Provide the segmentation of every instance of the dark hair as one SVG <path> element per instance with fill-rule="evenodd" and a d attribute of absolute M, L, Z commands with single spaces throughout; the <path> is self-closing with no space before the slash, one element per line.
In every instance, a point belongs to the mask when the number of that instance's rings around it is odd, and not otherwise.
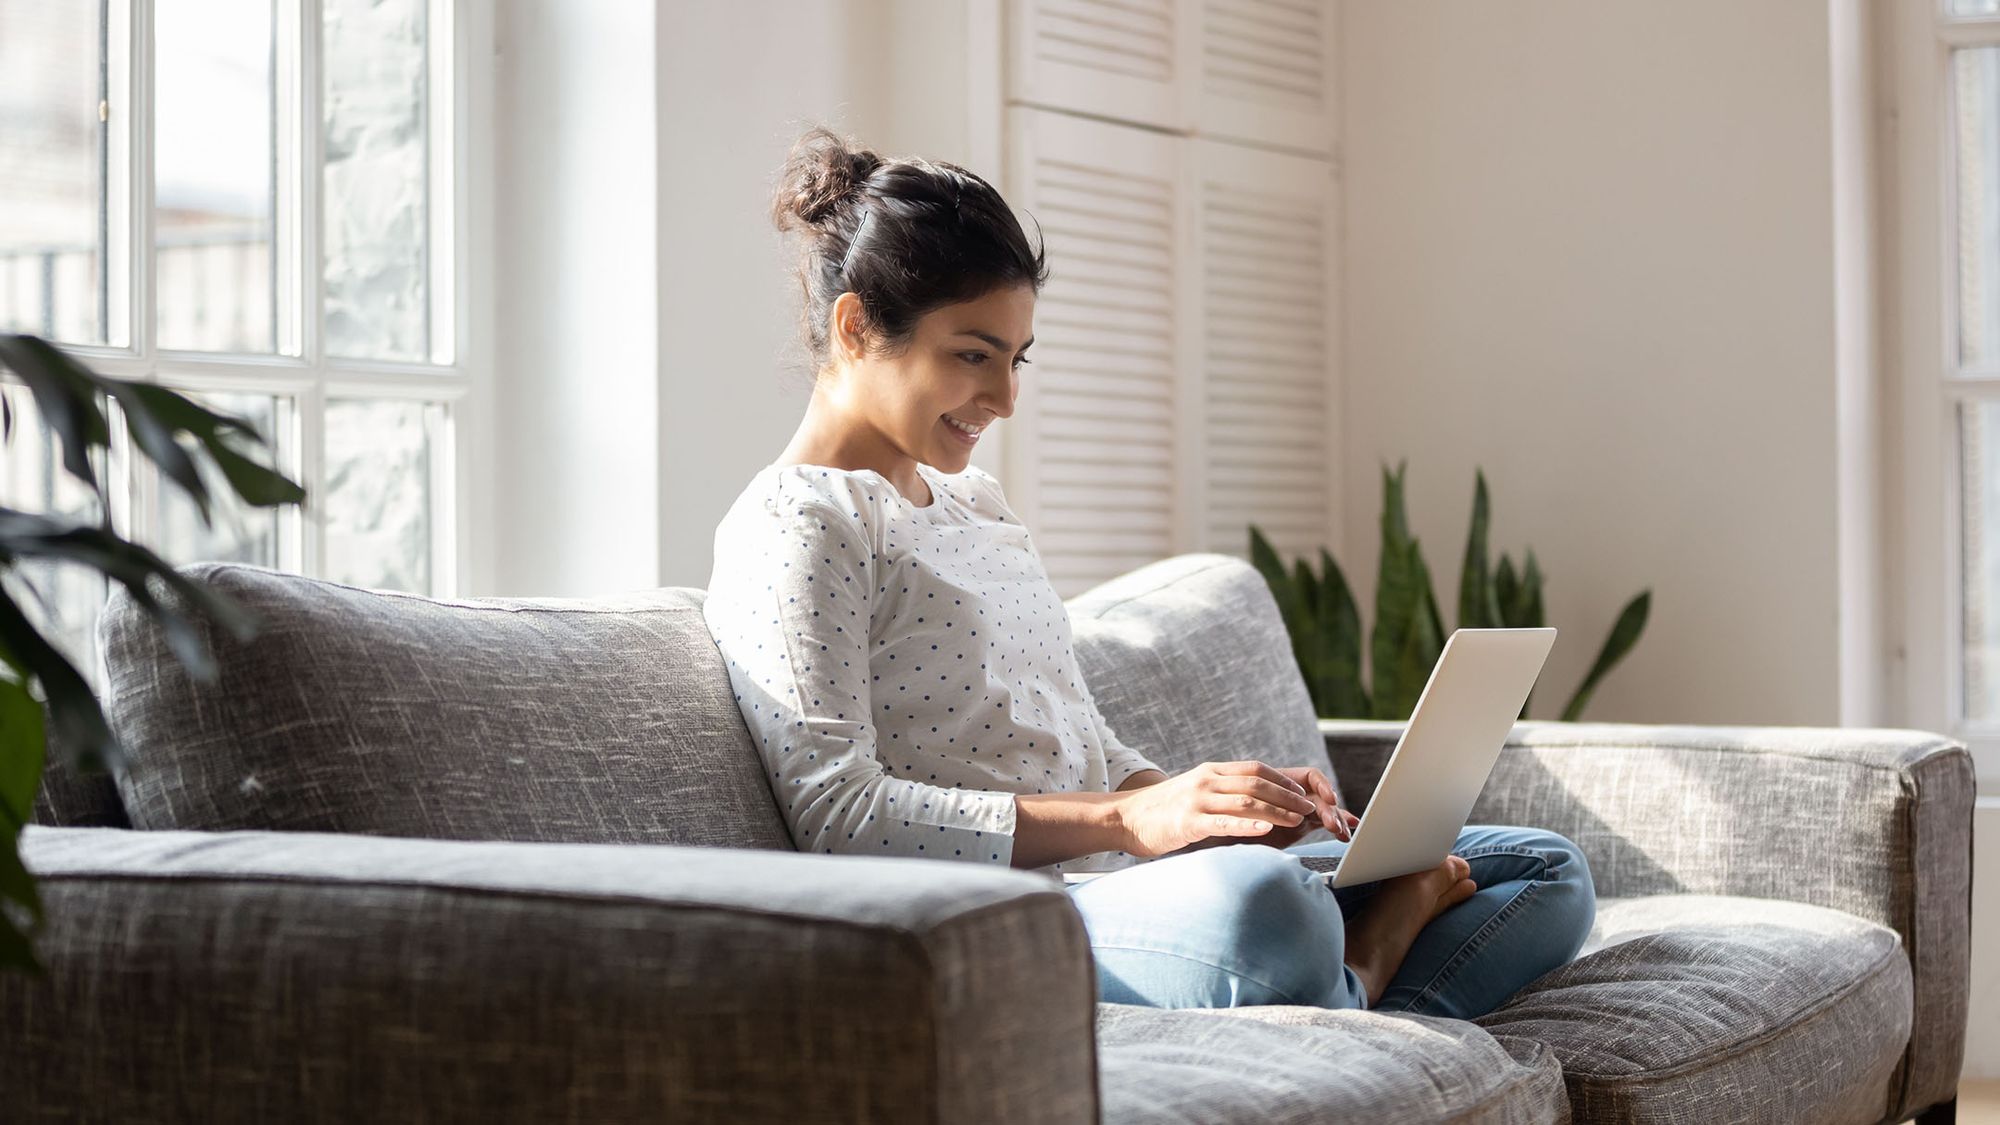
<path fill-rule="evenodd" d="M 917 320 L 935 308 L 974 299 L 1003 286 L 1029 284 L 1038 294 L 1048 275 L 1043 250 L 1033 249 L 1008 204 L 986 180 L 955 164 L 918 158 L 886 160 L 871 151 L 851 146 L 826 128 L 816 125 L 800 137 L 787 158 L 772 206 L 772 217 L 780 232 L 803 231 L 797 273 L 803 295 L 802 338 L 815 372 L 827 358 L 829 309 L 842 292 L 854 291 L 862 304 L 868 346 L 878 354 L 894 354 L 909 346 Z"/>

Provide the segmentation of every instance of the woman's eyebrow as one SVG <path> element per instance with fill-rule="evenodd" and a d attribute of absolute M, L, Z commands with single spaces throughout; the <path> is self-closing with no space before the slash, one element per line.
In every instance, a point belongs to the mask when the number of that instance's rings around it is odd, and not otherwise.
<path fill-rule="evenodd" d="M 977 338 L 1004 352 L 1007 348 L 1006 342 L 998 337 L 978 330 L 963 330 L 956 335 L 969 336 Z M 1034 337 L 1030 336 L 1027 341 L 1022 344 L 1019 350 L 1024 351 L 1034 343 Z"/>

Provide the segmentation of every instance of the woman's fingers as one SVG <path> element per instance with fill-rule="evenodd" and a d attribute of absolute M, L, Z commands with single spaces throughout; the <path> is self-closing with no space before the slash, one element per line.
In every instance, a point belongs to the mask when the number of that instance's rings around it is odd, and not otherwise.
<path fill-rule="evenodd" d="M 1212 763 L 1217 773 L 1234 776 L 1257 776 L 1300 793 L 1306 793 L 1305 787 L 1296 780 L 1277 768 L 1254 758 L 1229 762 Z"/>
<path fill-rule="evenodd" d="M 1257 803 L 1241 805 L 1246 810 L 1261 807 L 1271 808 L 1279 813 L 1290 812 L 1296 813 L 1301 817 L 1317 813 L 1318 807 L 1310 796 L 1267 780 L 1260 776 L 1235 778 L 1225 778 L 1217 783 L 1219 792 L 1228 800 L 1248 799 Z M 1277 823 L 1290 824 L 1295 822 L 1286 818 Z"/>
<path fill-rule="evenodd" d="M 1213 829 L 1210 834 L 1235 836 L 1260 835 L 1270 831 L 1276 826 L 1270 821 L 1225 814 L 1214 814 L 1209 818 Z"/>
<path fill-rule="evenodd" d="M 1303 816 L 1294 810 L 1276 805 L 1249 794 L 1221 792 L 1209 794 L 1203 805 L 1203 811 L 1220 820 L 1248 825 L 1293 827 L 1302 821 Z"/>

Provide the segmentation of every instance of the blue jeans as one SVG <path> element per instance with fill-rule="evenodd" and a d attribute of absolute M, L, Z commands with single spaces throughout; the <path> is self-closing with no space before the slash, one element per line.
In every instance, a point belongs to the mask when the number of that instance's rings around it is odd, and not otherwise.
<path fill-rule="evenodd" d="M 1329 840 L 1283 849 L 1244 841 L 1150 860 L 1068 887 L 1086 923 L 1096 963 L 1100 1000 L 1167 1008 L 1292 1004 L 1337 1008 L 1369 1008 L 1365 987 L 1343 958 L 1345 919 L 1365 910 L 1379 882 L 1331 890 L 1292 855 L 1341 855 L 1348 843 Z M 1586 862 L 1572 841 L 1552 832 L 1516 827 L 1468 826 L 1451 850 L 1467 860 L 1478 891 L 1425 925 L 1375 1008 L 1470 1019 L 1494 1010 L 1523 986 L 1571 959 L 1584 941 L 1595 917 L 1594 887 Z"/>

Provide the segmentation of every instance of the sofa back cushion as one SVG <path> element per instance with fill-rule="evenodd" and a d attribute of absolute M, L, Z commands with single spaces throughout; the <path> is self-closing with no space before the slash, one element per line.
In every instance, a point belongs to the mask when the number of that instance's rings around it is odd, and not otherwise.
<path fill-rule="evenodd" d="M 437 599 L 373 590 L 243 564 L 197 563 L 179 569 L 247 607 L 260 621 L 259 633 L 245 643 L 202 621 L 220 676 L 209 684 L 194 679 L 171 653 L 162 632 L 120 587 L 113 592 L 99 626 L 108 675 L 106 713 L 132 757 L 118 786 L 132 825 L 142 829 L 279 829 L 456 839 L 678 844 L 788 849 L 792 847 L 700 609 L 702 590 L 674 587 L 583 599 Z"/>
<path fill-rule="evenodd" d="M 1249 563 L 1233 555 L 1201 552 L 1176 555 L 1135 569 L 1066 600 L 1078 661 L 1108 726 L 1120 739 L 1172 773 L 1206 762 L 1255 758 L 1275 766 L 1315 766 L 1333 778 L 1316 713 L 1277 604 L 1261 574 Z"/>

